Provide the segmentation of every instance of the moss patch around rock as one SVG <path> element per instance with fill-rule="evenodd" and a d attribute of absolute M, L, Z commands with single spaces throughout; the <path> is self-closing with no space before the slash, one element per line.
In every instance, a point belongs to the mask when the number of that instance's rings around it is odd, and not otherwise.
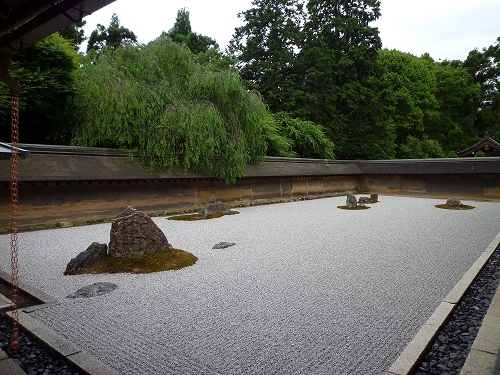
<path fill-rule="evenodd" d="M 146 254 L 133 257 L 123 258 L 108 257 L 104 258 L 102 262 L 90 268 L 82 270 L 78 270 L 67 274 L 72 275 L 82 274 L 111 273 L 132 273 L 136 274 L 157 272 L 180 269 L 195 264 L 198 258 L 192 254 L 182 250 L 174 249 L 170 249 L 165 251 L 161 251 L 155 254 Z"/>
<path fill-rule="evenodd" d="M 193 214 L 179 215 L 173 216 L 166 219 L 168 220 L 191 221 L 212 219 L 221 217 L 226 215 L 230 215 L 239 214 L 239 212 L 237 211 L 230 211 L 228 212 L 216 212 L 216 213 L 204 216 L 198 213 Z"/>
<path fill-rule="evenodd" d="M 444 204 L 439 204 L 434 206 L 437 208 L 452 210 L 469 210 L 475 208 L 474 206 L 466 205 L 455 206 L 451 206 Z"/>
<path fill-rule="evenodd" d="M 357 205 L 356 207 L 352 208 L 350 208 L 346 206 L 337 206 L 337 208 L 347 210 L 362 210 L 371 208 L 367 206 L 363 206 Z"/>

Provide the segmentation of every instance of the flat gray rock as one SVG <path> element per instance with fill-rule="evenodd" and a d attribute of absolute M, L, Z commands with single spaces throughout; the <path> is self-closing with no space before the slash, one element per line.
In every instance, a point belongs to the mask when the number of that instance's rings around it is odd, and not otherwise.
<path fill-rule="evenodd" d="M 103 295 L 111 292 L 115 290 L 118 286 L 115 284 L 107 282 L 98 282 L 93 284 L 79 289 L 75 292 L 67 296 L 66 298 L 88 298 Z"/>
<path fill-rule="evenodd" d="M 230 247 L 235 245 L 237 243 L 225 242 L 221 242 L 215 245 L 214 245 L 212 249 L 222 249 Z"/>

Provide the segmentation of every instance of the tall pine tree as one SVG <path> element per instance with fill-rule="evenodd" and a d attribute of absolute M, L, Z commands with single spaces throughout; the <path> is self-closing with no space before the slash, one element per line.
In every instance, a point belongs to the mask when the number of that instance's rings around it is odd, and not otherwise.
<path fill-rule="evenodd" d="M 381 42 L 377 28 L 369 25 L 380 17 L 380 0 L 337 0 L 331 1 L 309 0 L 307 4 L 308 19 L 304 28 L 304 35 L 298 65 L 300 81 L 301 101 L 297 103 L 300 110 L 299 115 L 327 127 L 337 146 L 336 153 L 339 158 L 357 158 L 361 156 L 356 150 L 355 138 L 363 137 L 362 142 L 370 142 L 370 135 L 377 133 L 370 128 L 372 122 L 371 107 L 374 103 L 370 100 L 372 93 L 367 83 L 368 79 L 373 73 L 376 66 L 377 51 L 381 48 Z M 371 157 L 377 157 L 374 153 Z"/>
<path fill-rule="evenodd" d="M 258 90 L 262 95 L 272 111 L 290 111 L 296 109 L 294 100 L 297 78 L 295 74 L 295 60 L 300 49 L 301 34 L 305 19 L 305 14 L 303 8 L 303 1 L 289 0 L 254 0 L 252 3 L 254 7 L 238 15 L 246 24 L 236 29 L 228 49 L 239 59 L 238 67 L 243 77 L 251 87 Z"/>

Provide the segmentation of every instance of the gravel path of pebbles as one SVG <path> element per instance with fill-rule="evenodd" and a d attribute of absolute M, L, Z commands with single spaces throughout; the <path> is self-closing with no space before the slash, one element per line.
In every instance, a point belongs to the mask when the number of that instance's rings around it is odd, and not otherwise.
<path fill-rule="evenodd" d="M 424 357 L 414 375 L 450 375 L 459 374 L 480 328 L 481 324 L 500 282 L 500 245 L 495 251 L 463 297 L 462 301 L 458 304 L 450 319 L 443 328 L 433 344 Z"/>
<path fill-rule="evenodd" d="M 244 208 L 240 214 L 212 221 L 189 223 L 155 218 L 155 222 L 172 238 L 175 246 L 194 253 L 200 258 L 196 265 L 179 271 L 141 275 L 91 275 L 64 277 L 62 273 L 68 261 L 93 241 L 106 242 L 109 238 L 109 224 L 24 233 L 20 250 L 20 277 L 58 300 L 62 303 L 29 313 L 33 317 L 123 375 L 141 375 L 145 373 L 181 374 L 287 374 L 291 373 L 324 374 L 383 374 L 436 307 L 499 231 L 498 222 L 486 219 L 500 215 L 500 204 L 477 201 L 476 209 L 461 212 L 435 209 L 436 200 L 385 197 L 369 210 L 354 212 L 335 209 L 345 198 L 337 198 Z M 120 286 L 113 293 L 88 299 L 66 299 L 68 294 L 95 282 L 111 282 Z M 227 249 L 214 251 L 211 246 L 220 241 L 230 241 L 238 244 Z M 8 247 L 9 237 L 0 235 L 0 245 Z M 7 269 L 10 260 L 5 257 L 0 266 Z"/>

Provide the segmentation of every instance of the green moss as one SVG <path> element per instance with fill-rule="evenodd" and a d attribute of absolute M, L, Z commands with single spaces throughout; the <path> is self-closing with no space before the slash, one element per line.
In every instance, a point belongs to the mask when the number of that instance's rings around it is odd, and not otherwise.
<path fill-rule="evenodd" d="M 453 210 L 469 210 L 475 208 L 474 206 L 467 205 L 453 206 L 449 206 L 445 204 L 438 204 L 440 205 L 435 205 L 436 208 L 446 209 Z"/>
<path fill-rule="evenodd" d="M 347 210 L 362 210 L 371 208 L 367 206 L 363 206 L 357 205 L 356 207 L 352 208 L 350 208 L 346 206 L 337 206 L 337 208 Z"/>
<path fill-rule="evenodd" d="M 173 216 L 166 219 L 168 220 L 191 221 L 212 219 L 221 217 L 227 215 L 232 215 L 240 213 L 237 211 L 230 211 L 228 212 L 216 212 L 216 213 L 204 216 L 198 213 L 192 214 L 181 215 Z"/>
<path fill-rule="evenodd" d="M 198 258 L 192 254 L 183 250 L 173 249 L 162 251 L 155 254 L 147 254 L 133 257 L 123 258 L 107 257 L 100 263 L 90 268 L 83 270 L 79 270 L 69 273 L 69 275 L 83 274 L 108 273 L 132 273 L 136 274 L 157 272 L 180 269 L 195 264 Z"/>

